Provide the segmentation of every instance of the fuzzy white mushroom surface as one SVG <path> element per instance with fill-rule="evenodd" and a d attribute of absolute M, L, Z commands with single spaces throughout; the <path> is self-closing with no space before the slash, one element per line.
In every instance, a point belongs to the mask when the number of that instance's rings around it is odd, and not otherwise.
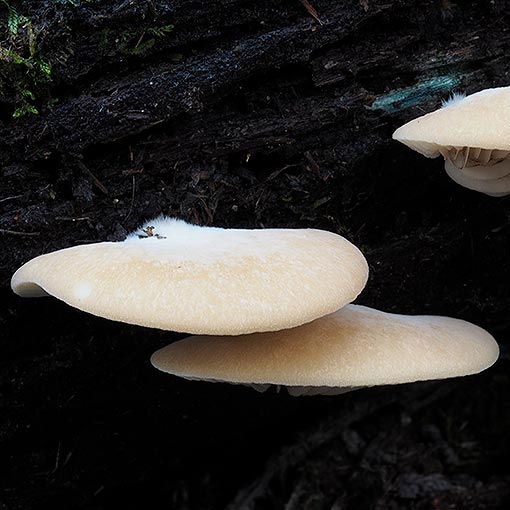
<path fill-rule="evenodd" d="M 359 249 L 342 237 L 326 231 L 311 229 L 229 229 L 194 226 L 179 220 L 161 217 L 147 223 L 123 242 L 106 242 L 72 247 L 37 257 L 23 265 L 14 275 L 11 282 L 12 290 L 23 297 L 52 295 L 77 308 L 105 318 L 143 326 L 196 334 L 239 334 L 293 327 L 330 313 L 355 299 L 365 285 L 368 277 L 368 265 Z"/>
<path fill-rule="evenodd" d="M 433 158 L 442 155 L 445 160 L 445 167 L 449 176 L 460 185 L 493 196 L 500 196 L 510 194 L 510 86 L 484 90 L 466 97 L 455 95 L 450 101 L 444 102 L 442 108 L 411 121 L 395 131 L 392 137 L 427 157 Z"/>
<path fill-rule="evenodd" d="M 492 365 L 498 357 L 499 349 L 493 337 L 482 328 L 461 320 L 437 316 L 409 316 L 386 313 L 363 306 L 348 305 L 334 313 L 299 327 L 287 330 L 231 337 L 194 336 L 174 343 L 154 353 L 151 359 L 152 364 L 162 371 L 189 379 L 250 385 L 260 390 L 268 389 L 269 385 L 286 386 L 291 395 L 335 394 L 366 386 L 397 384 L 425 380 L 448 378 L 478 373 Z"/>

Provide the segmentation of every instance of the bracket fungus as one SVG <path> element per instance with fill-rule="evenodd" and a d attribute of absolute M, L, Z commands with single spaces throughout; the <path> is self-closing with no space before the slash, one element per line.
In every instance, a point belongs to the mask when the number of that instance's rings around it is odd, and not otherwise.
<path fill-rule="evenodd" d="M 348 305 L 334 313 L 293 329 L 233 337 L 217 337 L 197 336 L 178 341 L 154 353 L 150 361 L 158 369 L 184 378 L 249 385 L 261 390 L 267 389 L 270 385 L 285 386 L 292 395 L 334 394 L 365 386 L 384 385 L 454 377 L 477 373 L 491 366 L 498 359 L 499 349 L 493 337 L 483 329 L 465 321 L 446 317 L 396 315 L 357 305 Z"/>
<path fill-rule="evenodd" d="M 502 196 L 510 194 L 510 86 L 484 90 L 466 97 L 455 95 L 439 109 L 409 122 L 395 131 L 392 137 L 429 158 L 444 156 L 446 172 L 454 181 L 463 186 L 493 196 Z"/>
<path fill-rule="evenodd" d="M 361 252 L 343 237 L 326 231 L 311 229 L 264 229 L 250 230 L 201 227 L 163 216 L 148 223 L 121 242 L 106 242 L 72 247 L 37 257 L 24 265 L 12 276 L 11 287 L 19 296 L 34 297 L 51 295 L 81 310 L 110 319 L 149 327 L 195 334 L 213 334 L 232 335 L 294 327 L 328 314 L 354 300 L 364 287 L 368 277 L 368 266 Z"/>

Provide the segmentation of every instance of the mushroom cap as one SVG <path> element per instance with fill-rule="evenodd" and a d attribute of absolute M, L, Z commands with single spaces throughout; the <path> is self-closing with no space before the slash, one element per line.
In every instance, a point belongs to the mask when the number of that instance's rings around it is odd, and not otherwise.
<path fill-rule="evenodd" d="M 473 147 L 487 149 L 510 150 L 510 87 L 503 87 L 484 90 L 461 99 L 453 100 L 440 109 L 413 120 L 397 129 L 392 137 L 428 157 L 433 158 L 441 155 L 441 148 L 464 147 Z"/>
<path fill-rule="evenodd" d="M 403 383 L 421 380 L 440 379 L 477 373 L 491 366 L 497 359 L 499 352 L 498 346 L 493 337 L 481 328 L 464 321 L 445 317 L 395 315 L 362 306 L 348 305 L 334 313 L 294 329 L 233 337 L 190 337 L 172 344 L 154 353 L 150 361 L 158 369 L 181 377 L 244 384 L 269 384 L 308 387 L 355 387 Z"/>
<path fill-rule="evenodd" d="M 219 334 L 232 335 L 294 327 L 332 312 L 355 299 L 365 285 L 368 277 L 368 266 L 361 252 L 343 237 L 326 231 L 310 229 L 266 229 L 250 230 L 201 227 L 166 218 L 157 218 L 122 242 L 106 242 L 73 247 L 40 256 L 28 262 L 15 272 L 11 282 L 12 289 L 21 296 L 32 297 L 52 295 L 81 310 L 110 319 L 155 328 L 198 334 Z"/>

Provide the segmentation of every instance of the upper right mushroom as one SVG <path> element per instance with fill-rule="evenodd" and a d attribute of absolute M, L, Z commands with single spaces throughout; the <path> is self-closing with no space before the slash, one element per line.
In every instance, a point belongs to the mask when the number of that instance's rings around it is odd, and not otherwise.
<path fill-rule="evenodd" d="M 397 140 L 427 157 L 432 158 L 442 155 L 445 159 L 445 168 L 447 173 L 454 181 L 463 186 L 493 196 L 502 196 L 510 194 L 510 86 L 484 90 L 468 96 L 453 95 L 440 109 L 413 120 L 396 130 L 393 135 L 393 139 Z"/>

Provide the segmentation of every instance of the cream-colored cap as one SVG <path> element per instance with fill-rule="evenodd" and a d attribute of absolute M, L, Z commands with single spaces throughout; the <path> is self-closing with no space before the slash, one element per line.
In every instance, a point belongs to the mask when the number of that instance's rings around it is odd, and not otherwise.
<path fill-rule="evenodd" d="M 499 352 L 498 346 L 493 337 L 481 328 L 465 321 L 444 317 L 395 315 L 362 306 L 349 305 L 332 314 L 294 329 L 233 337 L 190 337 L 172 344 L 156 352 L 151 359 L 153 365 L 160 370 L 185 378 L 253 385 L 281 385 L 289 387 L 291 392 L 297 386 L 302 393 L 332 393 L 332 387 L 344 389 L 366 386 L 394 384 L 424 380 L 447 378 L 477 373 L 491 366 L 497 359 Z M 303 390 L 304 387 L 312 387 L 312 391 Z"/>
<path fill-rule="evenodd" d="M 510 151 L 510 87 L 502 87 L 484 90 L 466 97 L 455 97 L 441 108 L 409 122 L 394 132 L 393 138 L 428 157 L 436 157 L 443 153 L 442 148 L 468 147 L 485 149 Z"/>
<path fill-rule="evenodd" d="M 178 220 L 161 217 L 150 222 L 122 242 L 107 242 L 73 247 L 40 256 L 26 263 L 12 276 L 11 287 L 18 294 L 26 297 L 52 295 L 79 309 L 106 318 L 149 327 L 198 334 L 221 334 L 230 335 L 275 330 L 297 326 L 332 312 L 355 299 L 365 285 L 368 277 L 368 266 L 361 252 L 343 237 L 326 231 L 310 229 L 264 229 L 252 230 L 228 229 L 194 226 Z"/>

